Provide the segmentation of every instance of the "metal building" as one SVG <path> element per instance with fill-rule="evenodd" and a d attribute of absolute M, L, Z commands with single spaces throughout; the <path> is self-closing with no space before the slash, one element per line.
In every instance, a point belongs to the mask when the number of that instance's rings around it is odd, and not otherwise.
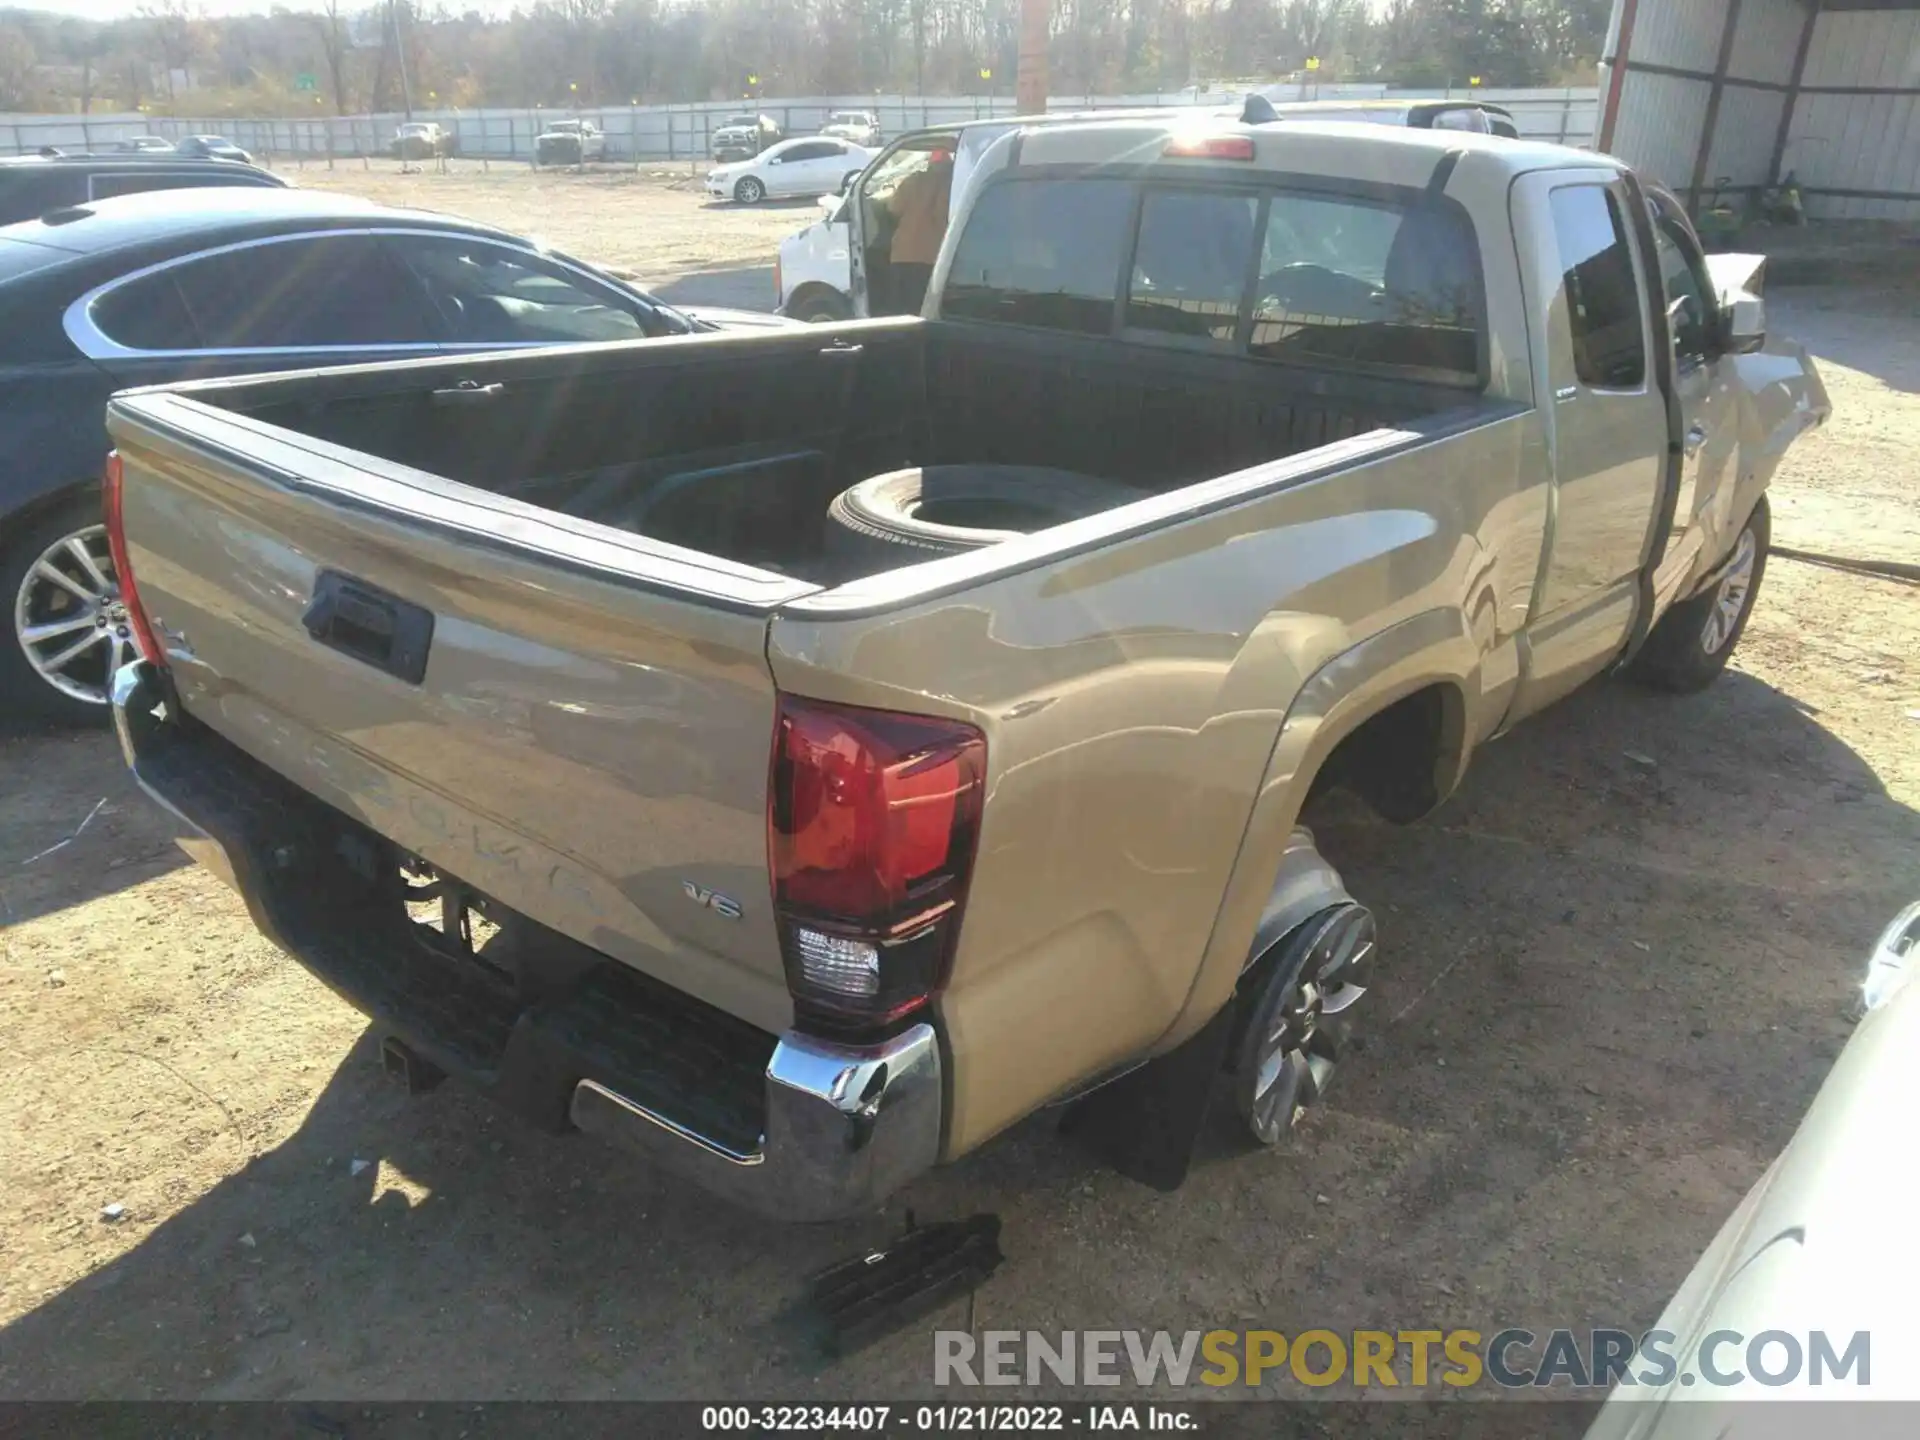
<path fill-rule="evenodd" d="M 1618 155 L 1667 182 L 1697 211 L 1719 182 L 1751 192 L 1794 172 L 1813 218 L 1920 221 L 1920 0 L 1615 0 L 1600 76 L 1601 100 L 1595 147 Z"/>

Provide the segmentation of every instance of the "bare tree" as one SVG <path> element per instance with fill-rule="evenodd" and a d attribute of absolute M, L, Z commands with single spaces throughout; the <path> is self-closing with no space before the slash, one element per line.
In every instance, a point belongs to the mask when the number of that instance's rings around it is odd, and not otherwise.
<path fill-rule="evenodd" d="M 25 110 L 36 108 L 37 95 L 34 81 L 37 63 L 37 54 L 26 32 L 16 24 L 0 25 L 0 110 Z"/>
<path fill-rule="evenodd" d="M 339 0 L 321 0 L 320 11 L 306 13 L 303 17 L 317 33 L 330 83 L 336 114 L 343 116 L 348 113 L 348 97 L 345 71 L 348 40 Z"/>

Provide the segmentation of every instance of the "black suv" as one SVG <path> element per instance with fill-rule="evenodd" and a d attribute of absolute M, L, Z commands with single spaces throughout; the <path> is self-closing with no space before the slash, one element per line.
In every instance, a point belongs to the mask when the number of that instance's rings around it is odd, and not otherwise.
<path fill-rule="evenodd" d="M 141 153 L 64 155 L 0 158 L 0 226 L 35 219 L 42 214 L 95 200 L 150 190 L 216 186 L 286 186 L 284 181 L 264 169 L 231 161 L 199 159 L 153 152 Z"/>

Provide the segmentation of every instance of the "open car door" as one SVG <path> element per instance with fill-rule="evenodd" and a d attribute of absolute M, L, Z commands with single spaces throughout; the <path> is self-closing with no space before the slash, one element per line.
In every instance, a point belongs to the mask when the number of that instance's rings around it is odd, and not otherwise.
<path fill-rule="evenodd" d="M 925 246 L 930 235 L 936 252 L 945 224 L 980 155 L 1001 136 L 1027 123 L 1017 118 L 934 127 L 911 132 L 885 146 L 857 178 L 848 210 L 853 307 L 857 317 L 919 314 L 933 255 Z M 936 235 L 925 224 L 918 227 L 911 256 L 894 254 L 894 239 L 906 210 L 938 200 Z"/>

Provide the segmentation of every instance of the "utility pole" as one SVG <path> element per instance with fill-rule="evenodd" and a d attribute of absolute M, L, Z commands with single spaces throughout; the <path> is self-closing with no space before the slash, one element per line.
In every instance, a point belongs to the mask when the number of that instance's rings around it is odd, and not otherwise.
<path fill-rule="evenodd" d="M 1016 80 L 1016 110 L 1021 115 L 1044 114 L 1047 108 L 1048 88 L 1048 52 L 1050 21 L 1050 0 L 1021 0 L 1019 46 Z"/>
<path fill-rule="evenodd" d="M 388 0 L 388 10 L 395 51 L 405 120 L 411 121 L 411 103 L 404 42 L 400 26 L 397 0 Z"/>

